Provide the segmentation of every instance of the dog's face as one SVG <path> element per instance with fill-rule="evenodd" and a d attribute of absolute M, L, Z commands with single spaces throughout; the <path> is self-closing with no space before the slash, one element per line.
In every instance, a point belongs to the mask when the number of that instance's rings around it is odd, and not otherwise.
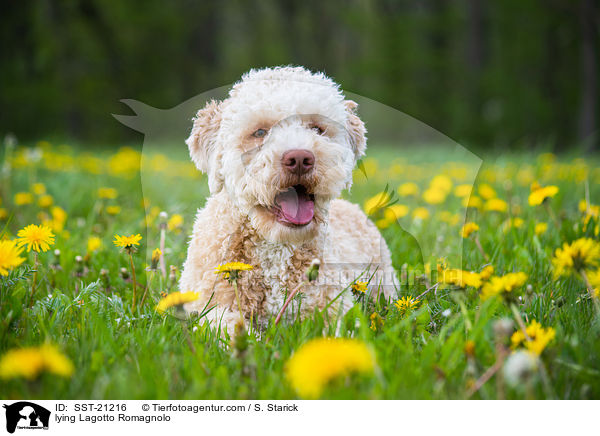
<path fill-rule="evenodd" d="M 212 101 L 196 115 L 192 132 L 187 141 L 192 159 L 200 169 L 208 174 L 210 191 L 213 195 L 224 190 L 241 213 L 249 217 L 251 225 L 266 239 L 276 242 L 302 242 L 315 236 L 319 226 L 326 218 L 329 202 L 340 195 L 342 190 L 351 186 L 353 169 L 358 158 L 365 153 L 365 126 L 354 112 L 356 105 L 353 101 L 346 101 L 336 85 L 323 75 L 314 75 L 301 68 L 277 68 L 252 71 L 233 87 L 228 98 L 221 102 Z"/>

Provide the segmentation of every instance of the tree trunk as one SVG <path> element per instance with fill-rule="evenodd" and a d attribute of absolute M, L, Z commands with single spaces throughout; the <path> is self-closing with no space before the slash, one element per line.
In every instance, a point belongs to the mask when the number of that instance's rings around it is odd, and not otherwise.
<path fill-rule="evenodd" d="M 594 22 L 596 16 L 596 7 L 593 0 L 581 0 L 580 5 L 580 26 L 582 34 L 581 43 L 581 89 L 580 108 L 578 134 L 579 141 L 585 143 L 585 148 L 587 152 L 597 149 L 598 142 L 597 125 L 598 73 L 597 54 L 596 49 L 598 33 Z"/>

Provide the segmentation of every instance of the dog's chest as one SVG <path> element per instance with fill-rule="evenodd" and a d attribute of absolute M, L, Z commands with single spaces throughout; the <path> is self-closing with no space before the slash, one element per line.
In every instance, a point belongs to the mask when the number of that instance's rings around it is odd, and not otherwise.
<path fill-rule="evenodd" d="M 295 249 L 293 246 L 263 241 L 256 246 L 256 253 L 257 257 L 260 261 L 263 277 L 267 290 L 264 301 L 264 305 L 265 315 L 269 316 L 277 314 L 283 305 L 287 291 L 291 291 L 290 286 L 294 284 L 293 279 L 296 274 L 293 270 L 292 259 Z"/>

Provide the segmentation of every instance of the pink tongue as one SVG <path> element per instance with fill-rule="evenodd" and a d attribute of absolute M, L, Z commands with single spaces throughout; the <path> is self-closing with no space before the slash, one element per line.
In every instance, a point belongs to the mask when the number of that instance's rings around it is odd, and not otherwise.
<path fill-rule="evenodd" d="M 297 191 L 293 186 L 286 191 L 277 195 L 275 199 L 280 208 L 282 214 L 285 220 L 297 225 L 304 225 L 309 223 L 313 219 L 314 213 L 314 202 L 304 190 Z"/>

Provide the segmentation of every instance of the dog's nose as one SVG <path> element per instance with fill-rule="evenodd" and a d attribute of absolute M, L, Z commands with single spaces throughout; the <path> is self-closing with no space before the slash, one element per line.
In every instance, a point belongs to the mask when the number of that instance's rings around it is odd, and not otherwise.
<path fill-rule="evenodd" d="M 291 173 L 301 175 L 307 173 L 313 169 L 315 161 L 315 156 L 311 151 L 303 149 L 293 149 L 295 150 L 290 150 L 284 153 L 281 160 L 284 170 Z"/>

